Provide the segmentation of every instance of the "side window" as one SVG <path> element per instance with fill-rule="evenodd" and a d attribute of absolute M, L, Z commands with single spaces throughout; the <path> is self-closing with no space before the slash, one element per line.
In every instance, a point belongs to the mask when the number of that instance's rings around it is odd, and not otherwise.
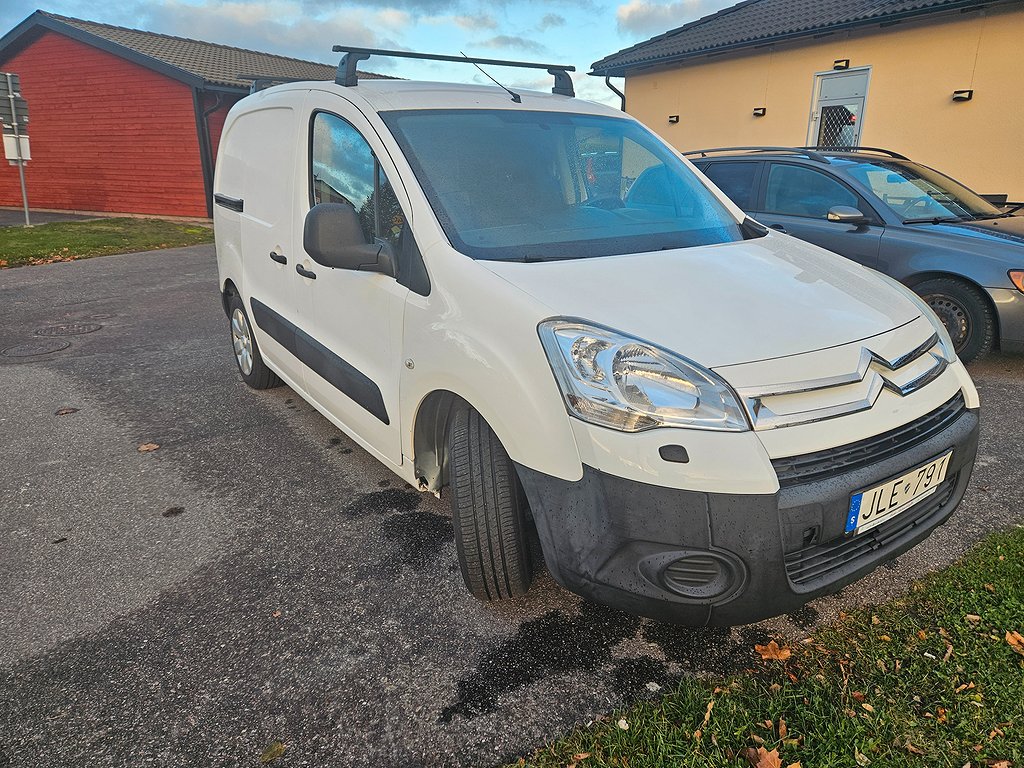
<path fill-rule="evenodd" d="M 825 219 L 830 207 L 839 206 L 859 207 L 858 197 L 840 183 L 822 172 L 801 166 L 775 163 L 770 164 L 765 199 L 765 212 L 804 217 Z"/>
<path fill-rule="evenodd" d="M 754 187 L 757 169 L 759 164 L 755 162 L 719 162 L 707 164 L 703 169 L 704 172 L 737 206 L 745 211 L 753 210 L 756 203 L 756 193 Z"/>
<path fill-rule="evenodd" d="M 389 181 L 367 142 L 353 126 L 339 117 L 326 113 L 316 113 L 312 129 L 311 188 L 312 204 L 327 203 L 348 203 L 357 211 L 367 243 L 379 237 L 396 247 L 405 223 L 405 217 Z"/>

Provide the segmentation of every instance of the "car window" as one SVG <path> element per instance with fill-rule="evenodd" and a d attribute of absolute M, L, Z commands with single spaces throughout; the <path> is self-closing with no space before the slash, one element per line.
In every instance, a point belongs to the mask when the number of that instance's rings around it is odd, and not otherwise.
<path fill-rule="evenodd" d="M 902 161 L 898 162 L 877 161 L 857 163 L 849 166 L 846 172 L 864 184 L 899 216 L 906 221 L 952 218 L 967 219 L 995 217 L 1001 213 L 998 209 L 954 180 L 923 166 Z"/>
<path fill-rule="evenodd" d="M 677 155 L 640 124 L 625 118 L 558 112 L 472 109 L 392 111 L 380 113 L 403 151 L 453 247 L 477 259 L 536 261 L 638 253 L 743 240 L 743 233 L 736 219 Z"/>
<path fill-rule="evenodd" d="M 856 195 L 839 182 L 820 171 L 796 165 L 774 163 L 770 164 L 765 199 L 765 211 L 778 214 L 825 219 L 830 208 L 840 206 L 859 207 L 859 201 Z"/>
<path fill-rule="evenodd" d="M 379 237 L 396 247 L 405 223 L 405 217 L 392 187 L 370 147 L 357 129 L 340 117 L 327 113 L 316 113 L 312 130 L 311 195 L 312 203 L 348 203 L 357 211 L 367 243 Z"/>
<path fill-rule="evenodd" d="M 755 192 L 754 185 L 758 163 L 754 162 L 718 162 L 708 164 L 704 169 L 704 173 L 740 208 L 746 211 L 753 210 L 755 205 Z"/>

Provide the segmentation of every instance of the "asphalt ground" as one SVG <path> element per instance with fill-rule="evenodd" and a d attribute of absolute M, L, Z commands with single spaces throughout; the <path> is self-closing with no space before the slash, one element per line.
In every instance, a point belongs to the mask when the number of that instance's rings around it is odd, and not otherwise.
<path fill-rule="evenodd" d="M 88 766 L 251 766 L 274 740 L 288 745 L 274 766 L 415 766 L 488 765 L 517 756 L 613 707 L 651 694 L 646 684 L 668 685 L 683 675 L 725 673 L 746 667 L 755 643 L 772 636 L 795 639 L 841 610 L 901 594 L 911 580 L 950 562 L 987 532 L 1024 522 L 1024 476 L 1019 411 L 1024 395 L 1024 357 L 995 356 L 972 368 L 984 400 L 981 455 L 969 493 L 954 517 L 925 543 L 836 596 L 816 601 L 792 616 L 742 628 L 698 630 L 664 626 L 585 602 L 561 589 L 541 569 L 526 600 L 486 606 L 467 595 L 458 573 L 447 503 L 404 485 L 286 387 L 260 393 L 245 388 L 235 369 L 219 297 L 212 246 L 197 247 L 0 271 L 0 412 L 0 768 Z M 88 334 L 39 337 L 37 331 L 72 324 Z M 67 348 L 47 353 L 23 345 L 69 341 Z"/>
<path fill-rule="evenodd" d="M 98 216 L 56 212 L 29 210 L 29 219 L 32 226 L 50 223 L 94 219 Z M 0 208 L 0 227 L 11 226 L 24 226 L 24 209 Z"/>

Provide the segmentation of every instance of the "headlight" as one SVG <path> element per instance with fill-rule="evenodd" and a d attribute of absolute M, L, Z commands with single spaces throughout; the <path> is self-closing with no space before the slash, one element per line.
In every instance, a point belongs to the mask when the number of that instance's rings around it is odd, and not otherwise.
<path fill-rule="evenodd" d="M 540 337 L 570 413 L 587 422 L 627 432 L 636 432 L 657 427 L 670 426 L 726 431 L 744 431 L 750 428 L 739 399 L 726 383 L 706 369 L 658 347 L 605 328 L 573 320 L 558 319 L 542 322 L 538 328 Z"/>
<path fill-rule="evenodd" d="M 916 305 L 923 317 L 930 322 L 938 336 L 940 346 L 947 362 L 952 363 L 958 359 L 956 354 L 954 345 L 946 327 L 927 303 L 911 289 L 889 276 L 882 273 L 876 273 L 877 276 L 883 279 L 900 292 Z"/>

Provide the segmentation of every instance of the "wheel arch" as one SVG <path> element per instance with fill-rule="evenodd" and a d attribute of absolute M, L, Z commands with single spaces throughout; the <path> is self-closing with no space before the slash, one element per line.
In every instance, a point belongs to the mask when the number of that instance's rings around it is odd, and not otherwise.
<path fill-rule="evenodd" d="M 230 303 L 230 298 L 239 294 L 238 288 L 230 278 L 226 278 L 223 282 L 221 293 L 221 302 L 226 316 L 230 316 L 230 311 L 229 307 Z"/>
<path fill-rule="evenodd" d="M 991 296 L 984 286 L 971 278 L 962 274 L 939 270 L 929 270 L 931 271 L 918 272 L 906 277 L 901 280 L 907 287 L 913 290 L 920 284 L 935 279 L 950 279 L 974 288 L 982 295 L 993 319 L 994 327 L 994 336 L 993 349 L 999 349 L 1001 336 L 1000 319 L 998 310 Z"/>

